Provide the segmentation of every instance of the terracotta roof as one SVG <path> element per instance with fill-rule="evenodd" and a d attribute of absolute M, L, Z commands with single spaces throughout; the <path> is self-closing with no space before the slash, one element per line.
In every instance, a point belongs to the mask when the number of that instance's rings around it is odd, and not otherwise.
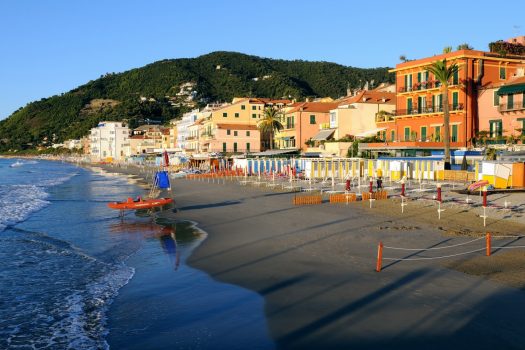
<path fill-rule="evenodd" d="M 363 90 L 359 92 L 354 96 L 345 97 L 337 101 L 339 105 L 343 105 L 355 103 L 366 103 L 379 104 L 381 103 L 395 105 L 395 99 L 396 95 L 395 93 L 374 91 L 375 90 Z M 385 99 L 385 102 L 382 100 Z"/>
<path fill-rule="evenodd" d="M 145 137 L 145 135 L 134 135 L 129 138 L 130 139 L 144 139 Z"/>
<path fill-rule="evenodd" d="M 303 102 L 298 104 L 293 104 L 293 108 L 287 112 L 287 114 L 296 112 L 300 111 L 308 113 L 309 112 L 316 113 L 327 113 L 331 110 L 337 108 L 339 103 L 335 102 L 326 103 L 322 102 Z"/>
<path fill-rule="evenodd" d="M 253 125 L 237 124 L 217 124 L 217 128 L 220 129 L 242 130 L 258 130 L 257 126 Z"/>

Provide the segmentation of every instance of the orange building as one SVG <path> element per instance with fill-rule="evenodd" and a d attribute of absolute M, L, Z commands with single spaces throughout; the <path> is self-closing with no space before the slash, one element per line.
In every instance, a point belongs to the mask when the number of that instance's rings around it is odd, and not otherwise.
<path fill-rule="evenodd" d="M 321 137 L 325 140 L 334 134 L 335 129 L 330 129 L 330 111 L 338 107 L 338 102 L 303 102 L 301 103 L 295 103 L 289 106 L 282 116 L 282 122 L 284 129 L 275 135 L 275 141 L 280 149 L 294 149 L 307 150 L 306 142 L 317 136 Z"/>
<path fill-rule="evenodd" d="M 436 61 L 446 59 L 449 64 L 456 63 L 460 69 L 450 82 L 448 95 L 450 115 L 450 141 L 451 149 L 472 147 L 479 130 L 490 127 L 480 118 L 485 113 L 492 114 L 493 108 L 488 109 L 481 103 L 487 87 L 501 84 L 507 77 L 514 76 L 525 63 L 525 56 L 512 56 L 474 50 L 459 50 L 453 52 L 401 63 L 392 70 L 396 75 L 396 108 L 392 117 L 377 123 L 378 128 L 385 128 L 382 137 L 384 142 L 378 143 L 360 144 L 360 150 L 395 153 L 402 155 L 423 155 L 433 150 L 443 150 L 443 99 L 440 84 L 426 68 Z"/>

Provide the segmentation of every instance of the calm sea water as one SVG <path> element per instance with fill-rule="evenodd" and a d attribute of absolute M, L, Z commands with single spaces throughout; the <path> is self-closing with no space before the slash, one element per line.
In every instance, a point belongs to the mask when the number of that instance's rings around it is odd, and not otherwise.
<path fill-rule="evenodd" d="M 0 159 L 0 349 L 101 349 L 110 348 L 171 349 L 256 348 L 263 349 L 274 348 L 268 337 L 261 296 L 244 289 L 214 281 L 203 272 L 185 266 L 185 260 L 206 235 L 187 223 L 160 226 L 150 220 L 129 214 L 122 222 L 116 213 L 107 209 L 106 203 L 113 200 L 143 194 L 144 190 L 123 178 L 94 172 L 57 162 Z"/>

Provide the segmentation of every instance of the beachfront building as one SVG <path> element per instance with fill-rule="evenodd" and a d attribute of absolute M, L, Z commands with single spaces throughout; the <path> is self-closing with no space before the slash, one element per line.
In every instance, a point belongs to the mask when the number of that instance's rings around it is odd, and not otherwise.
<path fill-rule="evenodd" d="M 329 128 L 335 130 L 333 136 L 336 139 L 341 139 L 347 136 L 352 136 L 363 137 L 379 135 L 384 138 L 385 128 L 377 127 L 377 121 L 381 122 L 388 118 L 392 118 L 394 112 L 396 107 L 396 94 L 387 90 L 382 89 L 380 90 L 362 90 L 356 92 L 351 95 L 338 100 L 338 106 L 330 111 L 330 115 Z"/>
<path fill-rule="evenodd" d="M 274 138 L 275 142 L 279 149 L 300 150 L 306 150 L 308 143 L 325 141 L 333 137 L 336 128 L 330 128 L 330 111 L 338 107 L 338 102 L 302 102 L 289 105 L 284 111 L 281 117 L 281 122 L 284 129 L 276 133 Z"/>
<path fill-rule="evenodd" d="M 472 147 L 481 128 L 497 130 L 504 127 L 496 121 L 502 114 L 498 113 L 487 118 L 494 121 L 490 125 L 479 124 L 482 113 L 492 113 L 493 108 L 486 109 L 486 101 L 480 104 L 482 96 L 486 99 L 491 95 L 490 88 L 499 86 L 518 71 L 525 62 L 525 56 L 510 55 L 499 52 L 488 52 L 466 49 L 459 50 L 430 57 L 400 63 L 392 70 L 396 75 L 396 109 L 392 115 L 377 123 L 378 128 L 384 129 L 384 142 L 360 144 L 359 149 L 376 153 L 385 152 L 400 155 L 426 155 L 433 151 L 443 151 L 443 98 L 440 84 L 427 68 L 436 61 L 446 59 L 448 64 L 456 63 L 460 69 L 452 78 L 449 85 L 450 135 L 451 150 Z M 495 101 L 492 93 L 491 102 Z"/>
<path fill-rule="evenodd" d="M 163 149 L 166 149 L 169 137 L 166 137 L 166 133 L 169 136 L 169 129 L 162 127 L 158 125 L 143 125 L 132 130 L 132 134 L 133 134 L 130 138 L 130 150 L 131 154 L 145 154 L 158 152 Z"/>
<path fill-rule="evenodd" d="M 269 148 L 269 140 L 261 138 L 260 132 L 257 127 L 258 122 L 264 117 L 264 108 L 268 106 L 274 106 L 277 108 L 282 108 L 291 101 L 287 100 L 275 100 L 263 98 L 234 98 L 231 104 L 223 106 L 212 111 L 208 116 L 203 119 L 201 127 L 201 152 L 234 152 L 232 153 L 257 152 Z"/>
<path fill-rule="evenodd" d="M 174 121 L 177 130 L 176 147 L 182 149 L 180 150 L 185 150 L 187 146 L 187 142 L 186 140 L 189 134 L 188 127 L 193 124 L 197 121 L 199 110 L 195 109 L 190 112 L 184 113 L 181 119 L 177 121 Z"/>
<path fill-rule="evenodd" d="M 93 161 L 119 161 L 123 160 L 130 155 L 129 134 L 129 129 L 121 122 L 109 122 L 106 121 L 98 123 L 97 127 L 90 129 L 90 156 Z"/>
<path fill-rule="evenodd" d="M 508 68 L 508 73 L 502 74 L 501 79 L 490 85 L 484 87 L 478 97 L 479 113 L 479 130 L 476 136 L 476 143 L 480 145 L 485 144 L 495 144 L 514 143 L 518 141 L 525 142 L 525 65 L 511 69 Z"/>

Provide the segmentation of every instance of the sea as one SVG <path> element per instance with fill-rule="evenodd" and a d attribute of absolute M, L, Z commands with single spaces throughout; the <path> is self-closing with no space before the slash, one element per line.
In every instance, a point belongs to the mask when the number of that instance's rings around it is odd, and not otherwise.
<path fill-rule="evenodd" d="M 194 222 L 160 222 L 147 215 L 136 215 L 133 211 L 120 218 L 118 213 L 107 208 L 107 202 L 145 194 L 145 189 L 132 179 L 107 173 L 100 169 L 86 169 L 73 164 L 54 161 L 0 158 L 0 349 L 270 349 L 275 346 L 269 334 L 264 313 L 264 299 L 255 292 L 216 281 L 204 272 L 186 266 L 186 260 L 207 236 Z"/>

